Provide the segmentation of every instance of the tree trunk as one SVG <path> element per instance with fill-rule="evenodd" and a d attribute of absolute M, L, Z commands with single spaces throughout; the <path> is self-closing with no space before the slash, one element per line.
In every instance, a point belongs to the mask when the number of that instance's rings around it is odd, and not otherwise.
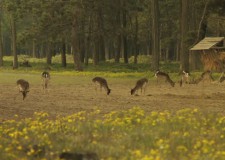
<path fill-rule="evenodd" d="M 128 63 L 128 59 L 127 44 L 127 35 L 126 31 L 127 23 L 127 16 L 126 18 L 127 14 L 126 16 L 127 12 L 126 14 L 127 11 L 125 9 L 126 4 L 126 0 L 123 0 L 123 4 L 124 8 L 122 13 L 122 17 L 123 31 L 124 29 L 122 38 L 123 42 L 123 48 L 122 46 L 123 50 L 123 53 L 124 63 Z"/>
<path fill-rule="evenodd" d="M 66 57 L 66 45 L 65 38 L 62 38 L 62 44 L 61 57 L 62 67 L 66 68 L 65 67 L 67 66 Z"/>
<path fill-rule="evenodd" d="M 1 23 L 2 19 L 2 15 L 0 13 L 0 67 L 3 66 L 3 49 L 2 36 L 2 28 Z"/>
<path fill-rule="evenodd" d="M 118 40 L 117 44 L 118 43 L 116 52 L 115 53 L 115 63 L 119 63 L 120 62 L 121 48 L 121 35 L 118 35 L 117 42 Z"/>
<path fill-rule="evenodd" d="M 109 39 L 106 43 L 105 41 L 105 56 L 106 60 L 109 60 L 110 58 L 110 50 L 109 52 L 110 48 L 110 46 Z"/>
<path fill-rule="evenodd" d="M 103 61 L 104 63 L 105 59 L 105 44 L 103 35 L 100 35 L 99 39 L 100 37 L 99 42 L 99 47 L 100 57 L 100 61 Z"/>
<path fill-rule="evenodd" d="M 194 21 L 190 21 L 190 29 L 193 30 L 199 29 L 198 30 L 197 37 L 193 44 L 193 47 L 196 44 L 205 37 L 207 24 L 206 22 L 207 16 L 207 8 L 209 1 L 209 0 L 206 1 L 205 4 L 202 15 L 200 22 L 197 22 L 199 14 L 198 16 L 197 11 L 198 9 L 195 4 L 195 0 L 189 0 L 191 7 L 189 7 L 191 11 L 191 18 L 189 18 L 193 20 Z M 190 69 L 193 70 L 200 69 L 201 66 L 200 65 L 201 63 L 198 51 L 191 51 L 189 57 L 190 55 Z"/>
<path fill-rule="evenodd" d="M 52 63 L 52 46 L 51 42 L 48 42 L 47 45 L 46 59 L 48 65 L 51 65 Z"/>
<path fill-rule="evenodd" d="M 94 65 L 98 65 L 99 63 L 99 43 L 97 40 L 94 45 L 93 58 L 93 63 Z"/>
<path fill-rule="evenodd" d="M 117 49 L 114 56 L 115 58 L 115 63 L 119 63 L 120 61 L 121 47 L 121 31 L 120 31 L 119 32 L 119 33 L 117 37 L 116 49 Z M 121 30 L 120 29 L 121 27 L 121 13 L 120 15 L 121 12 L 119 8 L 117 15 L 116 19 L 117 21 L 117 29 Z M 119 7 L 122 5 L 120 5 L 120 1 L 121 0 L 117 1 Z"/>
<path fill-rule="evenodd" d="M 98 34 L 99 42 L 99 53 L 100 51 L 99 56 L 100 61 L 105 61 L 105 49 L 104 34 L 104 27 L 102 14 L 102 10 L 103 9 L 99 8 L 98 15 L 98 27 L 100 32 L 98 33 L 99 35 Z"/>
<path fill-rule="evenodd" d="M 181 13 L 182 11 L 181 18 L 181 49 L 180 47 L 181 51 L 181 67 L 180 65 L 181 72 L 183 70 L 187 72 L 188 70 L 189 72 L 189 54 L 188 47 L 186 41 L 188 29 L 188 0 L 181 0 L 182 5 L 180 6 L 182 6 L 181 11 L 182 9 Z"/>
<path fill-rule="evenodd" d="M 88 35 L 88 37 L 86 39 L 86 44 L 85 57 L 85 61 L 84 63 L 87 67 L 88 65 L 89 61 L 88 63 L 89 57 L 89 55 L 91 51 L 90 52 L 91 44 L 90 39 L 90 35 Z"/>
<path fill-rule="evenodd" d="M 159 68 L 159 53 L 160 55 L 159 47 L 160 49 L 159 42 L 159 11 L 158 0 L 152 0 L 152 59 L 153 57 L 152 62 L 152 69 L 154 70 L 158 70 Z"/>
<path fill-rule="evenodd" d="M 201 20 L 199 24 L 198 33 L 196 41 L 195 45 L 197 43 L 205 37 L 207 26 L 207 20 L 208 14 L 207 10 L 208 6 L 210 0 L 207 0 L 205 4 L 201 19 Z"/>
<path fill-rule="evenodd" d="M 76 70 L 81 71 L 83 70 L 80 60 L 79 42 L 79 38 L 78 33 L 79 29 L 78 22 L 79 12 L 76 12 L 74 16 L 74 18 L 72 28 L 72 35 L 71 39 L 72 45 L 73 58 L 74 62 L 74 66 Z"/>
<path fill-rule="evenodd" d="M 91 40 L 92 36 L 93 22 L 92 15 L 90 15 L 89 18 L 88 31 L 88 35 L 86 39 L 86 43 L 85 58 L 85 64 L 87 67 L 88 64 L 89 56 L 91 52 Z"/>
<path fill-rule="evenodd" d="M 139 52 L 138 39 L 138 28 L 139 30 L 138 25 L 138 16 L 136 12 L 135 21 L 135 28 L 136 26 L 135 31 L 135 38 L 134 39 L 135 49 L 134 53 L 135 51 L 134 56 L 134 64 L 137 64 L 137 60 Z"/>
<path fill-rule="evenodd" d="M 12 14 L 10 18 L 11 25 L 11 29 L 12 43 L 12 48 L 13 58 L 14 56 L 13 61 L 13 69 L 17 69 L 18 67 L 18 58 L 17 54 L 16 39 L 16 29 L 15 20 Z"/>
<path fill-rule="evenodd" d="M 46 55 L 46 44 L 42 42 L 40 48 L 40 58 L 44 58 Z"/>
<path fill-rule="evenodd" d="M 80 53 L 80 62 L 84 63 L 85 59 L 85 51 L 86 53 L 85 49 L 86 51 L 85 44 L 85 24 L 86 23 L 82 22 L 81 31 L 79 38 Z"/>
<path fill-rule="evenodd" d="M 34 38 L 32 41 L 32 57 L 35 58 L 36 58 L 36 40 Z"/>

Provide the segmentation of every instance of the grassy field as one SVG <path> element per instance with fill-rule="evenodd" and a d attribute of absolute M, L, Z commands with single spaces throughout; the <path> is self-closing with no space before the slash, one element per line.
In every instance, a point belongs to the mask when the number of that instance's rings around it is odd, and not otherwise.
<path fill-rule="evenodd" d="M 60 68 L 59 57 L 54 57 L 50 72 L 52 77 L 48 91 L 43 91 L 40 74 L 47 67 L 42 59 L 28 59 L 32 67 L 27 68 L 21 67 L 17 70 L 13 70 L 10 65 L 12 57 L 5 57 L 4 67 L 0 68 L 0 160 L 13 160 L 17 159 L 26 160 L 34 159 L 41 160 L 56 160 L 64 157 L 66 159 L 77 159 L 81 157 L 91 160 L 99 159 L 106 160 L 202 160 L 210 159 L 215 160 L 225 160 L 225 112 L 224 108 L 225 104 L 225 95 L 224 84 L 214 83 L 210 84 L 188 85 L 180 88 L 177 83 L 174 88 L 167 84 L 163 84 L 158 87 L 155 82 L 154 72 L 150 71 L 150 65 L 147 64 L 148 58 L 143 58 L 140 64 L 135 65 L 115 64 L 111 62 L 104 63 L 96 67 L 91 64 L 82 72 L 74 71 L 72 63 L 68 58 L 69 65 L 67 69 Z M 104 91 L 95 92 L 91 79 L 95 76 L 104 76 L 108 81 L 112 92 L 108 97 Z M 142 77 L 147 77 L 149 81 L 146 94 L 130 95 L 130 89 L 134 87 L 136 80 Z M 24 101 L 15 84 L 19 77 L 28 80 L 30 84 L 30 91 L 27 97 Z M 181 78 L 178 74 L 179 65 L 176 63 L 161 64 L 161 68 L 170 74 L 172 79 L 176 82 Z M 192 76 L 199 76 L 202 71 L 192 72 Z M 217 78 L 219 74 L 212 75 Z M 23 60 L 20 56 L 19 61 Z"/>

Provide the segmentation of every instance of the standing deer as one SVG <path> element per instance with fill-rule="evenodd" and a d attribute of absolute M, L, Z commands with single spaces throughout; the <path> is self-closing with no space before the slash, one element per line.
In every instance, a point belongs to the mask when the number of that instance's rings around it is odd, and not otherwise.
<path fill-rule="evenodd" d="M 190 73 L 185 71 L 183 71 L 182 74 L 180 82 L 180 87 L 182 87 L 183 83 L 189 83 L 189 79 Z"/>
<path fill-rule="evenodd" d="M 164 80 L 165 82 L 169 82 L 169 83 L 173 88 L 175 84 L 175 82 L 173 82 L 170 78 L 168 74 L 160 71 L 156 71 L 155 76 L 157 79 L 157 83 L 158 85 L 159 80 Z"/>
<path fill-rule="evenodd" d="M 111 91 L 111 89 L 109 89 L 107 82 L 104 78 L 100 77 L 96 77 L 92 79 L 92 82 L 95 83 L 95 90 L 97 90 L 97 86 L 99 85 L 101 90 L 102 90 L 102 86 L 107 92 L 107 95 L 109 95 Z"/>
<path fill-rule="evenodd" d="M 29 91 L 29 84 L 26 80 L 20 79 L 17 81 L 17 85 L 19 89 L 19 92 L 21 92 L 23 96 L 23 101 L 25 99 L 27 94 Z"/>
<path fill-rule="evenodd" d="M 141 90 L 141 94 L 143 89 L 144 90 L 144 94 L 145 94 L 145 90 L 148 82 L 148 79 L 147 78 L 143 78 L 139 80 L 135 83 L 137 84 L 135 86 L 132 90 L 131 88 L 131 95 L 135 94 L 135 92 L 139 90 L 140 88 Z"/>
<path fill-rule="evenodd" d="M 43 89 L 47 89 L 50 78 L 50 76 L 49 72 L 45 71 L 42 73 L 43 87 Z"/>

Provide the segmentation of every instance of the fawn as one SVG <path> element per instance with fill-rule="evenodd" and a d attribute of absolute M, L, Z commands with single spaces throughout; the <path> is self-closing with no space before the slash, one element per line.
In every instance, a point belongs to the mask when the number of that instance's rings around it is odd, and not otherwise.
<path fill-rule="evenodd" d="M 92 82 L 95 83 L 95 90 L 97 90 L 97 85 L 100 85 L 100 89 L 102 89 L 102 87 L 107 91 L 107 95 L 109 95 L 111 91 L 111 89 L 109 89 L 107 82 L 104 78 L 100 77 L 96 77 L 92 79 Z"/>
<path fill-rule="evenodd" d="M 190 73 L 185 71 L 184 72 L 183 70 L 182 75 L 180 82 L 180 87 L 182 87 L 183 83 L 189 83 L 189 79 Z"/>
<path fill-rule="evenodd" d="M 161 80 L 165 80 L 165 82 L 169 82 L 169 83 L 173 88 L 175 84 L 176 83 L 172 81 L 167 73 L 162 72 L 158 70 L 157 72 L 156 70 L 155 76 L 157 79 L 157 85 L 160 79 Z"/>
<path fill-rule="evenodd" d="M 43 84 L 43 89 L 47 89 L 50 78 L 50 76 L 49 72 L 45 71 L 44 71 L 41 76 L 42 76 Z"/>
<path fill-rule="evenodd" d="M 17 81 L 17 85 L 19 88 L 19 92 L 21 92 L 23 96 L 23 101 L 26 97 L 26 96 L 29 91 L 29 84 L 26 80 L 20 79 Z"/>
<path fill-rule="evenodd" d="M 135 94 L 135 92 L 139 90 L 140 88 L 141 90 L 141 94 L 143 89 L 145 94 L 146 85 L 147 87 L 148 79 L 147 78 L 143 78 L 139 80 L 135 83 L 137 84 L 135 86 L 132 90 L 131 88 L 131 95 Z"/>

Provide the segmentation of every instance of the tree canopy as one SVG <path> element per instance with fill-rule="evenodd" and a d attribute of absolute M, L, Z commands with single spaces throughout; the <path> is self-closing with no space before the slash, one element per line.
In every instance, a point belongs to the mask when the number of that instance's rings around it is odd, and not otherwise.
<path fill-rule="evenodd" d="M 51 57 L 57 54 L 62 54 L 62 66 L 66 68 L 66 54 L 73 54 L 74 58 L 75 69 L 82 70 L 82 64 L 88 65 L 88 59 L 93 59 L 93 63 L 97 66 L 99 62 L 109 59 L 115 59 L 115 62 L 119 62 L 122 57 L 124 63 L 128 63 L 128 58 L 134 56 L 136 64 L 137 62 L 137 56 L 141 54 L 146 55 L 154 55 L 151 63 L 157 65 L 158 61 L 180 61 L 183 54 L 180 52 L 187 51 L 182 49 L 182 45 L 187 48 L 195 43 L 199 40 L 198 33 L 201 32 L 205 36 L 225 36 L 225 0 L 187 0 L 183 1 L 171 0 L 158 0 L 158 14 L 154 14 L 153 10 L 154 0 L 58 0 L 20 0 L 14 1 L 0 0 L 0 22 L 1 20 L 0 35 L 3 40 L 0 44 L 0 66 L 3 66 L 2 57 L 6 55 L 11 55 L 24 54 L 39 58 L 46 57 L 48 65 L 51 65 Z M 154 46 L 155 42 L 153 37 L 158 36 L 159 51 L 157 54 Z M 186 8 L 185 16 L 182 16 L 182 8 Z M 204 23 L 200 23 L 204 15 Z M 159 33 L 155 34 L 156 28 Z M 185 32 L 181 27 L 185 27 Z M 154 23 L 157 18 L 157 24 Z"/>

